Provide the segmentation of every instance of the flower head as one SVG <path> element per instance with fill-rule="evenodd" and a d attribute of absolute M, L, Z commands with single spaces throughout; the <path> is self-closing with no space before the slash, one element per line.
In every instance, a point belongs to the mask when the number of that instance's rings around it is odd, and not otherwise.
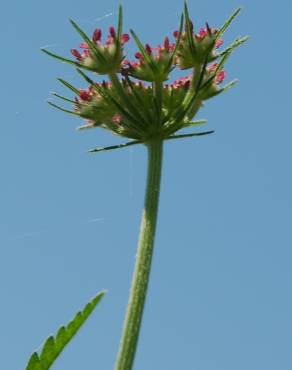
<path fill-rule="evenodd" d="M 115 134 L 133 139 L 137 143 L 146 143 L 155 138 L 163 140 L 182 137 L 190 135 L 175 135 L 176 131 L 199 124 L 192 121 L 206 100 L 225 91 L 234 85 L 235 81 L 221 87 L 226 75 L 224 67 L 228 58 L 235 48 L 247 40 L 247 38 L 238 39 L 231 45 L 221 52 L 216 51 L 223 44 L 222 35 L 240 10 L 235 12 L 220 29 L 210 28 L 209 24 L 196 31 L 189 17 L 187 6 L 185 6 L 184 15 L 181 19 L 180 30 L 173 32 L 174 40 L 166 36 L 161 44 L 155 47 L 147 43 L 143 46 L 137 35 L 131 30 L 132 36 L 138 47 L 134 61 L 125 60 L 124 45 L 129 41 L 130 37 L 127 33 L 122 33 L 122 15 L 120 7 L 118 28 L 110 27 L 107 35 L 103 41 L 102 29 L 95 29 L 91 38 L 85 35 L 75 23 L 71 22 L 83 39 L 78 49 L 70 50 L 76 61 L 65 59 L 47 51 L 46 53 L 62 60 L 76 65 L 80 74 L 90 86 L 85 89 L 77 89 L 64 80 L 60 79 L 63 84 L 76 94 L 74 102 L 57 94 L 53 95 L 65 100 L 73 102 L 73 111 L 61 108 L 52 103 L 49 104 L 62 110 L 86 119 L 86 124 L 79 129 L 100 127 L 110 131 Z M 109 75 L 110 81 L 94 82 L 88 75 L 84 73 L 83 69 Z M 170 83 L 170 74 L 175 67 L 182 69 L 192 69 L 191 73 Z M 210 132 L 192 134 L 190 136 L 205 134 Z M 120 80 L 116 73 L 122 74 Z"/>
<path fill-rule="evenodd" d="M 167 35 L 164 40 L 163 45 L 159 45 L 156 47 L 152 47 L 147 43 L 142 50 L 135 53 L 136 61 L 131 62 L 127 60 L 123 61 L 123 66 L 122 73 L 136 78 L 145 81 L 153 82 L 158 80 L 163 81 L 167 80 L 172 66 L 173 52 L 175 48 L 175 43 L 171 43 Z"/>
<path fill-rule="evenodd" d="M 84 67 L 100 74 L 105 74 L 119 72 L 124 58 L 123 49 L 124 44 L 129 41 L 130 38 L 128 34 L 121 34 L 118 39 L 115 28 L 110 26 L 108 35 L 104 44 L 102 42 L 102 29 L 96 29 L 93 33 L 91 40 L 81 43 L 79 47 L 83 50 L 81 54 L 77 49 L 71 49 L 71 53 L 77 60 L 81 67 Z"/>

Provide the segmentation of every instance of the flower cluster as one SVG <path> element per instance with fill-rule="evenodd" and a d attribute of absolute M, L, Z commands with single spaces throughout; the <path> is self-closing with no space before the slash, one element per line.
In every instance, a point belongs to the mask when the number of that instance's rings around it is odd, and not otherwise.
<path fill-rule="evenodd" d="M 122 34 L 118 40 L 116 31 L 114 27 L 110 27 L 108 36 L 104 45 L 102 42 L 102 29 L 96 29 L 93 34 L 90 42 L 84 42 L 80 44 L 80 49 L 84 50 L 82 53 L 76 49 L 71 49 L 72 54 L 82 66 L 88 67 L 90 69 L 100 74 L 103 74 L 119 72 L 121 68 L 121 64 L 124 58 L 123 51 L 123 47 L 125 43 L 129 41 L 130 38 L 128 34 Z"/>
<path fill-rule="evenodd" d="M 145 52 L 136 52 L 135 57 L 138 61 L 131 62 L 127 60 L 124 60 L 123 65 L 123 74 L 127 74 L 135 78 L 145 81 L 153 82 L 158 81 L 166 81 L 169 77 L 169 64 L 172 64 L 173 54 L 176 44 L 174 43 L 170 43 L 169 37 L 165 37 L 163 45 L 158 45 L 157 47 L 153 48 L 148 44 L 145 45 Z"/>
<path fill-rule="evenodd" d="M 48 51 L 44 50 L 49 55 L 75 65 L 79 73 L 89 84 L 89 89 L 77 89 L 64 80 L 59 80 L 65 85 L 71 89 L 77 96 L 74 101 L 74 109 L 71 113 L 86 119 L 87 123 L 79 128 L 102 127 L 116 134 L 133 139 L 140 143 L 146 143 L 155 138 L 163 140 L 184 136 L 174 134 L 179 130 L 197 124 L 191 121 L 207 99 L 219 94 L 234 85 L 235 81 L 221 87 L 226 75 L 224 67 L 226 61 L 236 47 L 246 41 L 247 37 L 237 39 L 223 51 L 217 51 L 223 43 L 222 35 L 240 10 L 235 12 L 220 29 L 211 28 L 208 23 L 196 32 L 190 19 L 186 4 L 181 20 L 179 30 L 173 33 L 173 41 L 167 36 L 161 45 L 152 48 L 148 43 L 144 45 L 132 29 L 131 34 L 139 49 L 135 54 L 135 61 L 129 61 L 124 53 L 124 45 L 129 41 L 130 37 L 127 33 L 122 33 L 122 10 L 120 6 L 117 32 L 114 27 L 110 27 L 106 40 L 102 44 L 102 30 L 96 29 L 90 39 L 74 21 L 70 21 L 83 39 L 79 49 L 72 49 L 71 53 L 76 59 L 75 61 L 58 56 Z M 95 83 L 83 70 L 87 70 L 109 76 L 110 82 Z M 189 74 L 172 82 L 168 81 L 174 68 L 178 68 L 182 70 L 191 69 Z M 68 110 L 49 103 L 55 107 L 68 112 Z M 71 100 L 56 94 L 59 98 L 69 101 Z"/>

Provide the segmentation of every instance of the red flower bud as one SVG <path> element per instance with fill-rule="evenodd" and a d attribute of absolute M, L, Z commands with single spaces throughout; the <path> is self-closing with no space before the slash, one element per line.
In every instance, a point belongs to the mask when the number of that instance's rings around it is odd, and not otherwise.
<path fill-rule="evenodd" d="M 164 48 L 168 51 L 170 47 L 170 42 L 168 37 L 166 35 L 164 42 Z"/>
<path fill-rule="evenodd" d="M 79 92 L 79 93 L 81 100 L 86 101 L 88 101 L 90 99 L 90 95 L 88 91 L 84 90 L 81 89 Z"/>
<path fill-rule="evenodd" d="M 174 37 L 177 38 L 179 37 L 179 31 L 174 31 L 173 34 Z"/>
<path fill-rule="evenodd" d="M 94 43 L 95 41 L 95 43 L 101 40 L 102 34 L 102 30 L 100 29 L 96 29 L 93 34 L 92 39 Z"/>
<path fill-rule="evenodd" d="M 125 43 L 129 41 L 130 40 L 130 36 L 127 34 L 122 34 L 121 39 L 122 42 Z"/>
<path fill-rule="evenodd" d="M 140 60 L 141 59 L 143 58 L 142 54 L 140 52 L 136 52 L 135 55 L 136 58 Z"/>
<path fill-rule="evenodd" d="M 116 32 L 114 27 L 112 25 L 109 29 L 109 33 L 112 38 L 115 38 L 116 36 Z"/>
<path fill-rule="evenodd" d="M 83 59 L 82 58 L 81 54 L 80 53 L 77 49 L 71 49 L 71 54 L 77 58 L 79 60 Z"/>
<path fill-rule="evenodd" d="M 146 44 L 145 47 L 146 50 L 149 55 L 153 54 L 152 53 L 152 49 L 150 45 L 148 44 Z"/>

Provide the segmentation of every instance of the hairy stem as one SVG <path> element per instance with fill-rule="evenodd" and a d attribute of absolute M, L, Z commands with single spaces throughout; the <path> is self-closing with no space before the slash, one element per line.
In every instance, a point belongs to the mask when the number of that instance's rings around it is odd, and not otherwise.
<path fill-rule="evenodd" d="M 136 258 L 136 262 L 133 276 L 129 299 L 119 351 L 116 363 L 115 370 L 131 370 L 133 366 L 139 335 L 149 280 L 155 235 L 159 200 L 161 174 L 163 150 L 163 141 L 159 140 L 153 140 L 147 144 L 148 152 L 148 170 L 144 209 L 142 216 L 140 234 Z"/>

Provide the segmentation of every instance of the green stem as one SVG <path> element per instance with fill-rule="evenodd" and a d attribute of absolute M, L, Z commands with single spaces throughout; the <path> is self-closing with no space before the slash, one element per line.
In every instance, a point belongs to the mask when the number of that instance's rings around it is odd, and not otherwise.
<path fill-rule="evenodd" d="M 146 297 L 151 267 L 156 226 L 159 200 L 161 174 L 163 151 L 163 141 L 159 140 L 153 140 L 147 144 L 148 152 L 148 170 L 144 209 L 142 216 L 140 234 L 135 266 L 130 294 L 118 356 L 117 358 L 115 370 L 131 370 L 133 365 L 135 355 L 138 341 L 142 318 Z"/>

